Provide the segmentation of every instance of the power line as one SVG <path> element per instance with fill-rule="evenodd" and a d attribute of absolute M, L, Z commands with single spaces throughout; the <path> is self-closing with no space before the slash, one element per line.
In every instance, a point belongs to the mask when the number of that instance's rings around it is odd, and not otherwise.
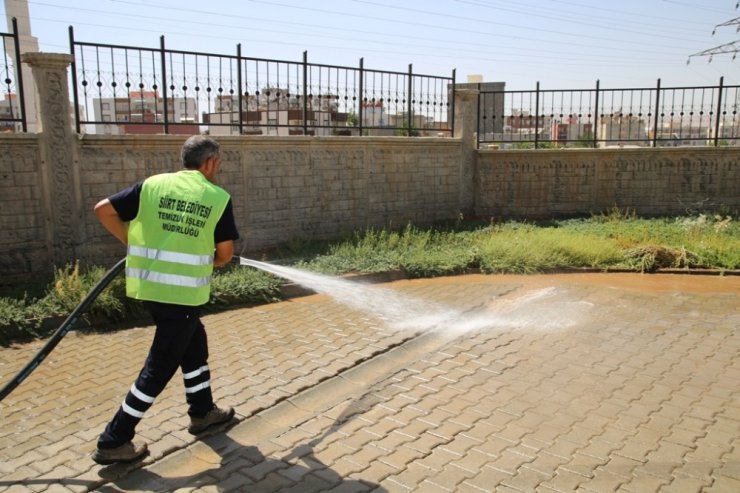
<path fill-rule="evenodd" d="M 87 5 L 81 1 L 66 5 L 50 0 L 30 0 L 31 4 L 47 9 L 65 9 L 62 13 L 32 18 L 46 22 L 80 25 L 78 40 L 93 32 L 84 26 L 104 29 L 111 33 L 110 42 L 118 37 L 126 44 L 140 33 L 165 34 L 174 38 L 187 37 L 185 50 L 194 39 L 204 39 L 197 46 L 213 48 L 215 40 L 246 42 L 251 51 L 274 45 L 277 52 L 286 46 L 338 55 L 332 63 L 352 52 L 379 54 L 383 60 L 409 62 L 421 56 L 423 66 L 465 65 L 474 71 L 487 70 L 510 74 L 522 67 L 537 73 L 538 68 L 563 75 L 596 77 L 611 67 L 617 78 L 629 75 L 628 67 L 637 68 L 641 75 L 651 68 L 681 66 L 688 50 L 685 44 L 695 38 L 695 22 L 682 20 L 681 37 L 660 35 L 670 26 L 664 22 L 638 32 L 633 28 L 651 25 L 649 15 L 624 9 L 592 7 L 576 0 L 552 0 L 549 9 L 543 1 L 536 10 L 528 9 L 526 2 L 502 0 L 486 2 L 479 0 L 456 1 L 458 7 L 445 3 L 443 12 L 442 0 L 425 2 L 423 11 L 414 2 L 393 4 L 388 0 L 356 0 L 352 2 L 300 3 L 287 0 L 242 0 L 236 9 L 211 9 L 182 0 L 175 6 L 172 1 L 112 0 Z M 595 33 L 569 26 L 601 24 Z M 628 22 L 632 29 L 619 28 L 620 22 Z M 666 37 L 681 42 L 660 43 Z M 117 30 L 126 30 L 127 36 L 118 36 Z M 63 45 L 64 31 L 56 43 Z M 205 51 L 220 53 L 221 47 Z M 270 16 L 261 13 L 269 7 Z M 309 17 L 318 19 L 319 23 L 309 21 Z M 482 30 L 478 25 L 492 26 Z M 196 15 L 198 20 L 185 19 Z"/>
<path fill-rule="evenodd" d="M 392 19 L 385 17 L 370 16 L 333 11 L 302 6 L 293 6 L 278 2 L 263 0 L 248 0 L 257 3 L 323 13 L 329 13 L 358 18 L 383 21 L 470 34 L 477 34 L 515 40 L 522 40 L 533 41 L 532 36 L 506 35 L 488 31 L 484 32 L 461 28 L 456 28 L 445 25 L 438 25 Z M 501 25 L 562 36 L 578 37 L 578 42 L 570 42 L 559 39 L 558 44 L 570 46 L 584 46 L 580 40 L 590 39 L 608 42 L 610 48 L 616 40 L 622 43 L 644 46 L 644 42 L 608 37 L 593 36 L 570 32 L 537 28 L 515 24 L 497 23 Z M 179 11 L 223 17 L 250 20 L 250 29 L 259 29 L 252 27 L 255 21 L 274 21 L 274 19 L 257 18 L 250 16 L 243 16 L 236 14 L 225 14 L 197 9 L 178 7 Z M 365 34 L 387 36 L 385 32 L 338 28 L 334 26 L 319 26 L 314 24 L 296 23 L 281 21 L 279 22 L 304 27 L 336 30 L 347 32 L 361 32 Z M 97 11 L 93 9 L 84 9 L 76 7 L 63 6 L 42 2 L 30 2 L 34 4 L 62 8 L 66 10 L 96 12 L 112 15 L 107 11 Z M 116 3 L 153 8 L 171 10 L 167 7 L 129 0 L 110 0 Z M 676 49 L 675 45 L 660 45 L 652 44 L 656 48 Z M 228 27 L 243 30 L 243 26 L 236 27 L 213 23 L 216 27 Z M 631 49 L 630 51 L 636 53 L 649 53 L 653 51 Z M 357 2 L 361 3 L 373 3 L 390 8 L 394 6 L 373 2 Z M 158 20 L 176 20 L 169 16 Z M 265 32 L 279 32 L 274 30 L 260 29 Z M 129 16 L 132 14 L 116 13 L 111 14 Z M 393 37 L 406 37 L 402 33 Z M 549 43 L 551 38 L 540 40 Z M 441 16 L 448 17 L 444 14 L 434 13 Z M 680 41 L 687 41 L 684 37 Z M 464 44 L 470 44 L 467 40 Z"/>
<path fill-rule="evenodd" d="M 455 2 L 481 7 L 498 11 L 504 11 L 524 14 L 530 17 L 542 18 L 548 20 L 556 20 L 585 26 L 630 34 L 675 40 L 686 41 L 685 37 L 668 36 L 656 34 L 656 26 L 653 24 L 648 24 L 633 20 L 629 21 L 631 25 L 643 25 L 650 26 L 650 31 L 637 30 L 615 27 L 607 23 L 606 25 L 597 23 L 594 18 L 589 18 L 585 20 L 577 20 L 567 17 L 549 15 L 545 15 L 540 12 L 549 10 L 538 6 L 536 9 L 522 9 L 520 3 L 515 3 L 516 8 L 506 7 L 499 5 L 489 5 L 488 3 L 474 0 L 455 0 Z M 511 2 L 502 2 L 508 4 Z M 662 30 L 658 27 L 657 30 Z"/>
<path fill-rule="evenodd" d="M 332 26 L 300 23 L 281 21 L 282 24 L 291 25 L 302 28 L 310 27 L 321 31 L 327 29 L 344 33 L 365 34 L 376 36 L 390 37 L 394 40 L 400 38 L 424 41 L 438 41 L 438 39 L 397 33 L 391 34 L 372 31 L 344 28 Z M 300 32 L 263 28 L 250 25 L 249 32 L 256 31 L 274 34 L 305 35 L 305 31 Z M 244 26 L 238 26 L 200 20 L 198 25 L 205 26 L 234 29 L 240 31 L 245 30 Z M 111 15 L 110 11 L 75 7 L 63 7 L 67 10 L 74 10 L 87 13 Z M 153 18 L 158 21 L 166 21 L 191 25 L 192 20 L 169 17 L 167 18 Z M 77 22 L 78 25 L 88 25 L 98 27 L 129 30 L 128 27 L 91 23 Z M 449 43 L 445 42 L 443 46 L 423 45 L 405 45 L 420 48 L 449 49 Z M 489 43 L 466 41 L 464 45 L 485 48 L 491 48 Z M 116 12 L 112 15 L 140 19 L 140 15 Z M 339 37 L 313 33 L 311 37 L 319 37 L 329 39 L 346 39 L 343 37 Z M 68 23 L 64 20 L 35 17 L 33 19 L 53 22 Z M 633 49 L 622 50 L 633 53 L 654 53 L 654 51 Z M 365 42 L 383 44 L 397 44 L 397 42 L 389 42 L 373 40 L 359 40 Z M 539 49 L 539 53 L 549 53 L 562 54 L 562 50 L 555 50 Z M 41 2 L 31 2 L 37 5 L 56 7 L 62 7 L 56 4 Z M 215 39 L 232 39 L 221 36 L 199 34 L 199 35 Z M 509 39 L 517 39 L 511 36 L 499 35 L 492 32 L 491 36 L 502 37 Z M 248 17 L 252 21 L 268 21 L 271 19 Z M 574 53 L 577 57 L 600 56 L 602 55 L 582 54 Z M 582 47 L 582 43 L 562 43 L 574 46 Z M 155 32 L 154 30 L 138 28 L 140 31 Z M 143 5 L 138 2 L 127 1 L 124 3 Z M 180 34 L 184 35 L 189 33 L 179 33 L 171 31 L 167 34 Z M 514 47 L 506 49 L 507 51 L 519 49 Z M 456 46 L 455 50 L 460 50 L 460 46 Z M 193 13 L 204 13 L 198 10 Z M 163 33 L 160 28 L 159 33 Z"/>

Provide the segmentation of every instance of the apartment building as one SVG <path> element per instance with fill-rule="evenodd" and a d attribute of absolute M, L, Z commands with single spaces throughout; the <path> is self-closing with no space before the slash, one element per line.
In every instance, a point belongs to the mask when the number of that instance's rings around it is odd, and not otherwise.
<path fill-rule="evenodd" d="M 16 93 L 4 93 L 4 99 L 0 101 L 0 119 L 5 120 L 6 121 L 0 121 L 0 132 L 9 132 L 14 133 L 22 131 L 22 126 L 20 122 L 7 121 L 8 119 L 21 118 L 20 106 L 20 102 Z"/>
<path fill-rule="evenodd" d="M 21 118 L 20 105 L 20 100 L 16 93 L 4 93 L 4 100 L 0 100 L 0 132 L 13 133 L 22 132 L 22 125 L 20 122 L 6 121 L 10 119 Z M 74 106 L 70 103 L 70 121 L 75 122 Z M 82 134 L 86 133 L 86 129 L 84 125 L 79 129 Z M 80 106 L 79 110 L 81 114 L 84 113 L 84 107 Z M 27 124 L 28 124 L 28 114 L 26 114 Z M 28 131 L 31 130 L 29 125 Z"/>
<path fill-rule="evenodd" d="M 156 91 L 133 91 L 127 97 L 109 98 L 95 98 L 92 105 L 94 112 L 94 133 L 99 134 L 108 134 L 112 135 L 127 134 L 153 134 L 164 133 L 165 109 L 164 98 Z M 199 133 L 200 129 L 198 119 L 198 103 L 196 98 L 177 98 L 168 98 L 167 111 L 168 123 L 174 124 L 169 127 L 169 133 L 189 135 Z"/>
<path fill-rule="evenodd" d="M 588 139 L 593 140 L 594 136 L 594 127 L 593 123 L 574 116 L 568 116 L 562 119 L 552 119 L 550 133 L 552 140 L 566 145 Z"/>
<path fill-rule="evenodd" d="M 648 122 L 644 118 L 632 115 L 616 112 L 612 115 L 604 116 L 599 119 L 598 132 L 601 147 L 620 145 L 645 145 L 648 139 Z"/>
<path fill-rule="evenodd" d="M 332 94 L 309 97 L 305 107 L 301 98 L 277 87 L 265 87 L 259 93 L 241 96 L 241 130 L 243 134 L 283 136 L 304 134 L 304 110 L 306 115 L 306 123 L 309 128 L 307 135 L 333 135 L 347 127 L 348 113 L 339 111 L 338 98 Z M 215 100 L 214 111 L 203 113 L 203 125 L 208 125 L 210 135 L 239 135 L 240 127 L 239 95 L 218 95 Z"/>

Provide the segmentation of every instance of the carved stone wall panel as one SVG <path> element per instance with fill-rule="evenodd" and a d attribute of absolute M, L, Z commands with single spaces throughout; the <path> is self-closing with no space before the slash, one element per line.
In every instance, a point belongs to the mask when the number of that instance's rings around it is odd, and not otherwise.
<path fill-rule="evenodd" d="M 82 212 L 80 203 L 79 170 L 77 166 L 75 148 L 76 142 L 71 124 L 67 69 L 72 59 L 71 55 L 43 53 L 25 53 L 22 60 L 31 67 L 38 93 L 38 102 L 39 146 L 42 198 L 47 216 L 46 227 L 46 239 L 50 250 L 51 262 L 58 267 L 74 261 L 77 257 L 76 248 L 83 242 L 81 226 Z"/>
<path fill-rule="evenodd" d="M 45 215 L 41 199 L 41 190 L 39 186 L 39 167 L 38 140 L 36 136 L 6 135 L 0 142 L 0 250 L 2 254 L 0 258 L 0 284 L 11 283 L 19 276 L 23 276 L 35 271 L 50 271 L 49 253 L 45 235 Z"/>

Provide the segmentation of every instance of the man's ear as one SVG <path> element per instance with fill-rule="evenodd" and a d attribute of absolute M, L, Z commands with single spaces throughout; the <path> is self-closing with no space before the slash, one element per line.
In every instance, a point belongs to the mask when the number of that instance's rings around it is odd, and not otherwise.
<path fill-rule="evenodd" d="M 213 181 L 215 178 L 215 170 L 217 158 L 210 158 L 205 161 L 200 169 L 202 173 L 209 181 Z"/>

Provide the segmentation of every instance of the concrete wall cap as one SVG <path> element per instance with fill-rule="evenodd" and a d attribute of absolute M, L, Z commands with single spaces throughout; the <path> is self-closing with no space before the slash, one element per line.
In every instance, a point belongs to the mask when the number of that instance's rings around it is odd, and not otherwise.
<path fill-rule="evenodd" d="M 36 67 L 57 68 L 64 69 L 74 61 L 74 57 L 70 54 L 56 53 L 32 52 L 26 52 L 21 55 L 21 61 L 31 66 Z"/>

